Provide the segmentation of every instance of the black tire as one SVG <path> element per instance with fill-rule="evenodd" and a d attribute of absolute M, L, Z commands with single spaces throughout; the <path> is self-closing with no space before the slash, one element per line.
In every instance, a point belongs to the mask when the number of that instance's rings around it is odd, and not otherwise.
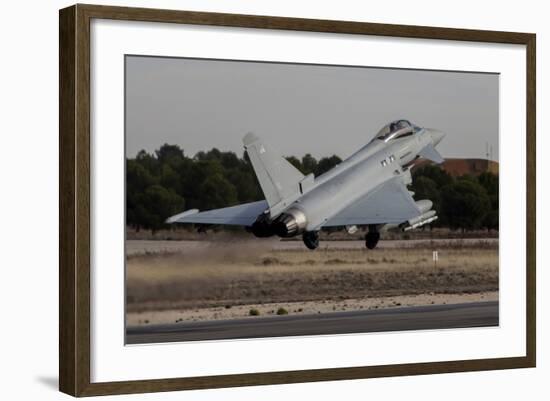
<path fill-rule="evenodd" d="M 319 236 L 318 232 L 312 231 L 308 231 L 310 232 L 305 232 L 303 235 L 303 241 L 307 248 L 311 250 L 314 250 L 318 248 L 319 244 Z"/>
<path fill-rule="evenodd" d="M 380 233 L 378 232 L 368 232 L 365 236 L 365 244 L 368 249 L 374 249 L 377 245 L 378 242 L 380 238 Z"/>

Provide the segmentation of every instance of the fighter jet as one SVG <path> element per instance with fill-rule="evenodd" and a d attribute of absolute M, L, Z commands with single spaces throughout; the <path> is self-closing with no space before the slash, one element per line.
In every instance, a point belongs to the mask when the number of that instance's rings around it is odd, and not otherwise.
<path fill-rule="evenodd" d="M 167 219 L 167 223 L 193 223 L 203 227 L 207 225 L 231 225 L 242 226 L 257 237 L 277 236 L 285 238 L 301 235 L 306 247 L 314 251 L 319 245 L 319 230 L 343 227 L 352 235 L 361 227 L 366 227 L 365 244 L 368 249 L 374 249 L 379 241 L 381 229 L 398 228 L 406 231 L 420 227 L 437 219 L 436 211 L 432 209 L 432 201 L 427 199 L 414 201 L 412 192 L 406 189 L 412 182 L 410 169 L 416 159 L 423 158 L 438 163 L 445 161 L 435 148 L 445 135 L 438 130 L 418 127 L 407 120 L 401 119 L 387 124 L 367 144 L 329 171 L 317 177 L 311 174 L 305 176 L 264 141 L 252 132 L 243 137 L 243 143 L 266 200 L 201 212 L 197 209 L 188 210 Z"/>

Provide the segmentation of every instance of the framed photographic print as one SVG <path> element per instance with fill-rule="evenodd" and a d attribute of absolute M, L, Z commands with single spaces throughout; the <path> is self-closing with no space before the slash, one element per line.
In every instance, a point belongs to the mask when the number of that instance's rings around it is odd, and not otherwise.
<path fill-rule="evenodd" d="M 536 361 L 535 314 L 535 34 L 86 5 L 76 5 L 60 11 L 60 391 L 76 396 L 131 393 L 532 367 Z"/>

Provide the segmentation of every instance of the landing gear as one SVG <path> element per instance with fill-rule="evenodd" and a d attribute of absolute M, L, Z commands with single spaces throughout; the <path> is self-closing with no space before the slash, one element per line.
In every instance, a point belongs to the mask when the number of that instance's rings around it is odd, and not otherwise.
<path fill-rule="evenodd" d="M 365 236 L 365 243 L 367 248 L 370 249 L 374 249 L 376 246 L 380 238 L 380 234 L 378 231 L 377 227 L 374 225 L 369 225 L 368 228 L 368 232 Z"/>
<path fill-rule="evenodd" d="M 315 250 L 319 245 L 319 235 L 318 231 L 307 231 L 303 233 L 303 241 L 307 248 L 311 250 Z"/>

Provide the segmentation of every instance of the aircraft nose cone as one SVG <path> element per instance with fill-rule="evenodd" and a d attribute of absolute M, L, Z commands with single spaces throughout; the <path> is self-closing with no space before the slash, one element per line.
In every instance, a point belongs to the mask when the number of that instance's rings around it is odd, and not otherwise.
<path fill-rule="evenodd" d="M 430 129 L 430 131 L 429 131 L 432 138 L 432 142 L 435 147 L 445 136 L 446 135 L 442 132 L 437 130 Z"/>

